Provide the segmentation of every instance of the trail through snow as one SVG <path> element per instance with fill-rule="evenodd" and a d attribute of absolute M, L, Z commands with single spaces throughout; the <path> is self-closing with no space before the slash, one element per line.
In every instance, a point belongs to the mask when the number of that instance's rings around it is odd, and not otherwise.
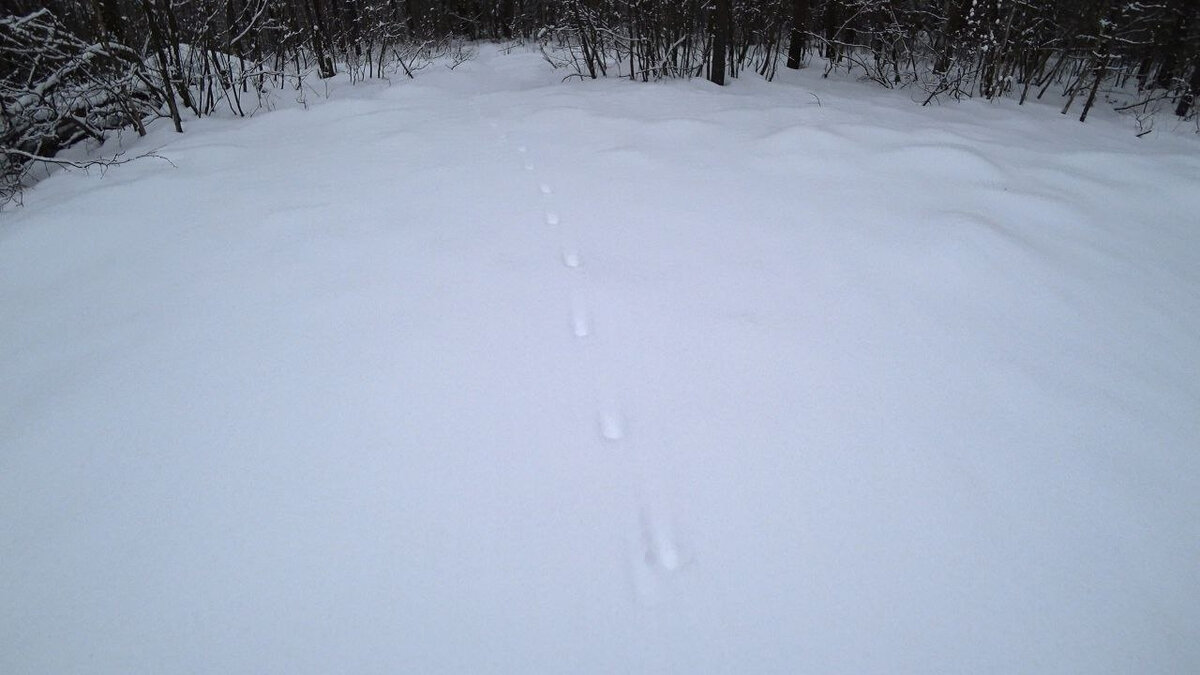
<path fill-rule="evenodd" d="M 573 335 L 580 339 L 579 352 L 587 382 L 579 390 L 593 392 L 599 438 L 603 443 L 595 450 L 611 457 L 611 462 L 624 468 L 625 489 L 631 525 L 636 518 L 636 527 L 630 527 L 627 541 L 630 577 L 636 601 L 645 605 L 660 602 L 659 578 L 677 571 L 683 562 L 675 542 L 669 517 L 664 513 L 660 498 L 650 490 L 647 463 L 636 459 L 645 456 L 638 452 L 636 443 L 626 438 L 625 423 L 616 384 L 609 375 L 611 364 L 605 354 L 609 344 L 604 335 L 593 336 L 589 299 L 594 294 L 587 281 L 586 270 L 581 268 L 579 249 L 579 232 L 571 220 L 564 224 L 553 206 L 553 188 L 547 182 L 537 182 L 545 209 L 545 220 L 559 240 L 561 262 L 569 269 L 570 313 Z M 497 138 L 502 145 L 508 146 L 510 134 L 501 131 Z M 518 155 L 527 156 L 528 145 L 515 145 Z M 498 130 L 501 126 L 492 120 L 488 126 Z"/>
<path fill-rule="evenodd" d="M 246 672 L 997 672 L 1194 672 L 1200 660 L 1200 141 L 1180 132 L 1135 139 L 1123 121 L 1098 111 L 1082 126 L 1046 107 L 974 102 L 922 109 L 898 93 L 786 71 L 779 82 L 564 82 L 536 55 L 485 48 L 476 60 L 388 87 L 334 83 L 330 101 L 239 120 L 195 120 L 181 137 L 160 126 L 135 146 L 170 156 L 176 168 L 138 161 L 101 176 L 55 175 L 28 193 L 25 207 L 0 216 L 0 671 L 5 673 Z"/>

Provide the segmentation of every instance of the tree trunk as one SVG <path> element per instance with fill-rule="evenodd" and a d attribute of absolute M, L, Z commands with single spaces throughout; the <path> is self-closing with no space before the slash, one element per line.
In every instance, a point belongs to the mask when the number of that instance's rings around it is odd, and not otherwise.
<path fill-rule="evenodd" d="M 1093 82 L 1080 117 L 1080 123 L 1085 122 L 1088 114 L 1094 103 L 1100 85 L 1107 72 L 1111 56 L 1109 51 L 1110 33 L 1117 17 L 1113 15 L 1120 13 L 1113 0 L 1108 0 L 1107 6 L 1099 16 L 1097 22 L 1097 36 L 1092 52 L 1092 70 Z"/>
<path fill-rule="evenodd" d="M 938 56 L 934 66 L 933 73 L 940 75 L 946 74 L 952 62 L 952 54 L 958 46 L 958 35 L 965 21 L 966 11 L 964 3 L 957 0 L 948 0 L 945 11 L 946 19 L 940 36 L 937 41 Z"/>
<path fill-rule="evenodd" d="M 324 26 L 323 11 L 319 0 L 311 0 L 311 8 L 308 0 L 302 3 L 308 19 L 312 37 L 312 43 L 319 68 L 319 76 L 323 79 L 332 77 L 336 74 L 330 49 L 328 49 L 327 36 Z"/>
<path fill-rule="evenodd" d="M 727 65 L 727 56 L 732 28 L 732 0 L 716 0 L 716 10 L 714 19 L 713 42 L 710 75 L 710 81 L 718 85 L 725 85 Z"/>
<path fill-rule="evenodd" d="M 176 131 L 182 133 L 181 117 L 179 111 L 171 84 L 167 56 L 159 24 L 149 0 L 141 0 L 141 6 L 146 17 L 150 32 L 152 46 L 155 51 L 162 80 L 162 93 L 167 102 L 171 117 Z"/>
<path fill-rule="evenodd" d="M 839 0 L 827 0 L 825 11 L 823 17 L 823 31 L 825 42 L 825 57 L 832 63 L 836 63 L 839 59 L 840 51 L 836 42 L 839 36 L 839 24 L 840 20 L 838 10 Z"/>
<path fill-rule="evenodd" d="M 125 40 L 124 29 L 124 23 L 121 19 L 119 7 L 116 0 L 93 0 L 93 7 L 101 38 L 110 38 L 115 42 L 124 44 Z"/>
<path fill-rule="evenodd" d="M 344 51 L 348 53 L 353 49 L 356 58 L 362 56 L 361 42 L 360 21 L 361 12 L 357 0 L 342 0 L 342 18 L 345 33 L 343 39 L 348 43 Z"/>
<path fill-rule="evenodd" d="M 499 14 L 498 19 L 500 35 L 505 39 L 512 39 L 513 36 L 512 25 L 514 17 L 514 5 L 513 0 L 502 0 L 499 7 Z"/>
<path fill-rule="evenodd" d="M 1189 30 L 1189 21 L 1196 12 L 1190 14 L 1182 8 L 1171 7 L 1178 13 L 1177 19 L 1172 23 L 1160 45 L 1162 52 L 1162 58 L 1157 72 L 1154 79 L 1154 86 L 1169 90 L 1175 85 L 1176 69 L 1181 59 L 1186 66 L 1186 53 L 1187 49 L 1186 40 Z"/>
<path fill-rule="evenodd" d="M 802 65 L 804 53 L 807 46 L 806 32 L 809 19 L 809 0 L 793 0 L 793 12 L 788 54 L 786 67 L 790 69 L 799 69 Z"/>
<path fill-rule="evenodd" d="M 184 79 L 183 70 L 182 53 L 176 16 L 170 2 L 162 0 L 155 0 L 161 13 L 166 17 L 167 37 L 170 48 L 169 55 L 174 55 L 172 74 L 181 102 L 200 116 L 200 109 L 196 103 L 192 101 L 188 82 Z"/>
<path fill-rule="evenodd" d="M 1187 89 L 1180 98 L 1175 109 L 1175 114 L 1180 117 L 1185 117 L 1189 112 L 1195 100 L 1196 95 L 1200 93 L 1200 59 L 1197 59 L 1192 72 Z"/>

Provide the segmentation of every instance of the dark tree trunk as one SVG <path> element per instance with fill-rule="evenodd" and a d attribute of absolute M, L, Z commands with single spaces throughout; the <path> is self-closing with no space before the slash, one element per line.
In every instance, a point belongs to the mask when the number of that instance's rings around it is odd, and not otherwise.
<path fill-rule="evenodd" d="M 825 56 L 830 62 L 838 62 L 840 52 L 836 43 L 839 32 L 839 4 L 838 0 L 827 0 L 823 20 L 823 33 L 825 41 Z"/>
<path fill-rule="evenodd" d="M 303 4 L 305 12 L 308 16 L 310 29 L 312 34 L 312 44 L 319 67 L 319 76 L 323 79 L 333 77 L 336 73 L 331 52 L 327 40 L 327 33 L 324 27 L 323 11 L 319 0 L 311 0 L 311 8 L 308 0 L 304 0 Z"/>
<path fill-rule="evenodd" d="M 799 69 L 802 65 L 804 53 L 807 46 L 806 32 L 809 20 L 809 0 L 793 0 L 792 24 L 791 29 L 788 54 L 786 66 L 790 69 Z"/>
<path fill-rule="evenodd" d="M 1108 0 L 1107 6 L 1099 17 L 1097 23 L 1097 36 L 1092 52 L 1092 70 L 1093 82 L 1080 117 L 1080 122 L 1084 122 L 1095 101 L 1099 87 L 1107 72 L 1111 56 L 1109 50 L 1112 28 L 1119 12 L 1113 0 Z"/>
<path fill-rule="evenodd" d="M 357 0 L 342 0 L 342 20 L 344 24 L 344 39 L 349 43 L 344 50 L 348 53 L 352 48 L 356 57 L 361 57 L 362 53 L 361 44 L 360 19 L 360 9 Z"/>
<path fill-rule="evenodd" d="M 1186 68 L 1187 58 L 1185 54 L 1187 48 L 1186 41 L 1189 30 L 1189 25 L 1192 15 L 1200 13 L 1194 9 L 1190 14 L 1186 9 L 1179 7 L 1170 7 L 1173 11 L 1177 13 L 1177 17 L 1166 32 L 1165 38 L 1160 46 L 1162 50 L 1162 59 L 1155 77 L 1154 85 L 1161 88 L 1170 90 L 1175 84 L 1176 70 L 1181 60 Z"/>
<path fill-rule="evenodd" d="M 162 83 L 161 93 L 167 102 L 171 117 L 176 131 L 182 133 L 181 117 L 179 111 L 171 84 L 168 63 L 168 59 L 161 30 L 150 0 L 141 0 L 141 5 L 149 27 L 152 47 L 155 51 Z"/>
<path fill-rule="evenodd" d="M 1094 56 L 1093 75 L 1093 82 L 1091 87 L 1079 120 L 1081 122 L 1085 122 L 1088 114 L 1094 104 L 1099 87 L 1107 71 L 1109 58 L 1108 54 Z"/>
<path fill-rule="evenodd" d="M 166 18 L 167 36 L 170 48 L 169 54 L 174 56 L 172 76 L 178 92 L 179 97 L 184 106 L 190 108 L 199 116 L 200 108 L 192 99 L 189 89 L 189 85 L 183 74 L 182 54 L 177 19 L 173 8 L 168 0 L 155 0 L 159 10 Z"/>
<path fill-rule="evenodd" d="M 100 37 L 110 39 L 115 42 L 124 44 L 125 40 L 124 22 L 121 16 L 118 0 L 93 0 L 93 7 L 99 31 Z"/>
<path fill-rule="evenodd" d="M 228 45 L 232 53 L 240 57 L 242 53 L 240 45 L 236 39 L 240 32 L 238 25 L 238 21 L 239 11 L 236 0 L 226 0 L 226 15 L 228 34 Z"/>
<path fill-rule="evenodd" d="M 934 68 L 934 73 L 945 74 L 949 69 L 952 59 L 952 55 L 958 44 L 958 35 L 964 24 L 966 11 L 964 3 L 957 0 L 948 0 L 945 11 L 946 18 L 938 44 L 939 53 Z"/>
<path fill-rule="evenodd" d="M 1187 89 L 1180 98 L 1175 109 L 1175 114 L 1180 117 L 1185 117 L 1190 111 L 1194 103 L 1196 95 L 1200 93 L 1200 59 L 1199 57 L 1194 65 Z"/>
<path fill-rule="evenodd" d="M 413 0 L 404 0 L 405 14 L 405 21 L 410 34 L 415 34 L 418 28 L 417 15 Z"/>
<path fill-rule="evenodd" d="M 732 28 L 732 0 L 716 0 L 716 10 L 714 19 L 710 79 L 714 83 L 723 86 L 725 83 L 727 66 L 727 56 Z"/>
<path fill-rule="evenodd" d="M 512 39 L 513 36 L 512 25 L 514 17 L 514 5 L 513 0 L 502 0 L 499 7 L 499 12 L 498 21 L 500 34 L 506 39 Z"/>

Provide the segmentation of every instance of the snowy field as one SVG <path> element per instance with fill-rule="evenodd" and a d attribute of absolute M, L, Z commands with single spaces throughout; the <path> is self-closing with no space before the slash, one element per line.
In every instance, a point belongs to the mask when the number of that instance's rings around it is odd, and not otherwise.
<path fill-rule="evenodd" d="M 724 89 L 702 82 L 566 82 L 535 54 L 500 55 L 487 46 L 476 60 L 387 86 L 334 83 L 330 100 L 239 120 L 193 120 L 183 136 L 161 123 L 130 152 L 157 150 L 176 165 L 146 159 L 97 176 L 59 175 L 40 183 L 0 225 L 0 673 L 708 673 L 1193 673 L 1200 670 L 1200 140 L 1182 129 L 1136 138 L 1130 121 L 1097 110 L 1085 126 L 1048 105 L 970 102 L 920 109 L 906 93 L 787 71 L 773 85 L 748 77 Z"/>

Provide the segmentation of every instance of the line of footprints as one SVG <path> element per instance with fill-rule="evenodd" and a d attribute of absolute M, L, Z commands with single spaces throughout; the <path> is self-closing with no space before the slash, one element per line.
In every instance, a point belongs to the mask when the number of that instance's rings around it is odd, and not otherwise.
<path fill-rule="evenodd" d="M 633 543 L 633 584 L 638 600 L 644 604 L 657 604 L 660 598 L 657 577 L 674 573 L 680 569 L 686 561 L 674 543 L 671 523 L 660 515 L 664 512 L 659 508 L 650 508 L 643 502 L 638 508 L 638 537 Z M 539 181 L 538 186 L 545 206 L 544 217 L 546 225 L 559 229 L 561 243 L 561 263 L 575 273 L 570 311 L 572 333 L 579 339 L 587 338 L 592 332 L 591 321 L 583 290 L 582 263 L 577 243 L 578 239 L 573 230 L 564 227 L 559 213 L 551 207 L 552 185 Z M 598 384 L 599 391 L 598 429 L 601 439 L 610 444 L 621 443 L 626 434 L 624 419 L 610 386 L 602 382 Z M 516 145 L 516 151 L 520 154 L 524 171 L 533 173 L 535 169 L 526 145 Z M 489 126 L 499 133 L 499 142 L 508 144 L 508 135 L 499 131 L 497 122 L 491 121 Z"/>
<path fill-rule="evenodd" d="M 559 213 L 550 207 L 550 200 L 553 194 L 552 186 L 544 182 L 538 182 L 538 188 L 546 207 L 544 217 L 546 225 L 560 229 L 561 249 L 561 261 L 564 266 L 572 270 L 581 270 L 582 263 L 577 244 L 577 238 L 569 228 L 562 227 L 563 223 Z M 599 418 L 599 430 L 602 438 L 607 441 L 616 442 L 621 440 L 625 434 L 623 418 L 611 396 L 601 394 L 601 398 L 607 400 L 600 405 Z M 585 338 L 592 334 L 591 318 L 582 288 L 582 278 L 573 279 L 576 289 L 572 294 L 570 314 L 572 332 L 576 338 Z M 535 168 L 530 158 L 527 146 L 518 144 L 515 149 L 522 156 L 523 170 L 533 172 Z M 500 140 L 507 141 L 506 135 L 502 135 Z"/>

